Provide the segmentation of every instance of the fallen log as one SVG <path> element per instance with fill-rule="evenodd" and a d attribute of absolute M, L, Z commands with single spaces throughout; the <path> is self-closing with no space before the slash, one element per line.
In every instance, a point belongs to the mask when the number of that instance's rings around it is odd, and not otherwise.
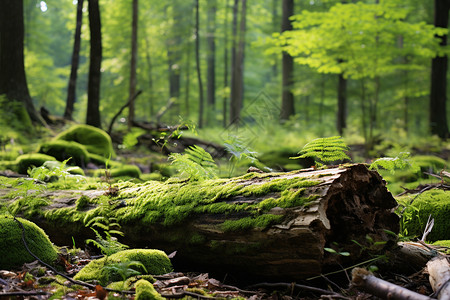
<path fill-rule="evenodd" d="M 253 276 L 258 279 L 264 278 L 274 280 L 299 280 L 318 275 L 341 264 L 349 265 L 367 258 L 367 249 L 373 253 L 382 253 L 395 244 L 399 226 L 398 217 L 393 211 L 397 204 L 387 189 L 381 176 L 364 165 L 359 164 L 320 170 L 307 169 L 285 173 L 250 173 L 240 177 L 192 182 L 184 180 L 171 180 L 167 182 L 148 182 L 141 184 L 126 182 L 117 184 L 118 198 L 105 201 L 110 204 L 107 217 L 116 217 L 125 235 L 120 241 L 132 247 L 161 249 L 168 253 L 178 251 L 173 265 L 196 271 L 207 271 L 218 270 L 238 278 Z M 45 230 L 56 245 L 71 245 L 73 236 L 79 246 L 86 238 L 94 238 L 93 233 L 85 227 L 83 222 L 106 212 L 104 206 L 97 206 L 100 200 L 88 199 L 91 193 L 78 194 L 60 199 L 49 191 L 47 198 L 51 198 L 53 203 L 39 208 L 40 212 L 28 217 Z M 350 256 L 337 255 L 342 251 L 350 252 Z M 324 251 L 324 248 L 333 248 L 335 253 Z"/>
<path fill-rule="evenodd" d="M 427 268 L 429 275 L 429 280 L 433 290 L 437 298 L 442 300 L 446 299 L 450 299 L 450 265 L 448 260 L 444 255 L 439 255 L 430 260 L 427 264 Z"/>

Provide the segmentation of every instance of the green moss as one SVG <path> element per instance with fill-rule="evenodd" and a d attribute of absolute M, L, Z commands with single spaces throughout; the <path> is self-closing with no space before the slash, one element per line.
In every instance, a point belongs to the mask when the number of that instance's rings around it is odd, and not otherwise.
<path fill-rule="evenodd" d="M 159 293 L 158 294 L 151 283 L 144 279 L 140 279 L 142 280 L 137 281 L 135 285 L 136 293 L 135 300 L 162 300 L 166 298 L 162 297 Z"/>
<path fill-rule="evenodd" d="M 145 280 L 151 283 L 153 283 L 157 281 L 150 275 L 137 275 L 139 276 L 134 276 L 129 278 L 124 281 L 118 281 L 110 283 L 107 287 L 108 288 L 116 290 L 127 290 L 131 289 L 138 280 Z"/>
<path fill-rule="evenodd" d="M 108 170 L 110 173 L 111 177 L 116 178 L 123 177 L 134 178 L 138 178 L 141 176 L 141 172 L 139 168 L 137 166 L 133 165 L 122 165 L 122 166 L 115 168 L 110 169 Z M 97 177 L 105 176 L 105 169 L 99 169 L 94 172 L 94 176 Z"/>
<path fill-rule="evenodd" d="M 236 220 L 228 220 L 223 223 L 221 227 L 223 231 L 240 231 L 255 228 L 261 229 L 262 230 L 275 223 L 279 223 L 282 220 L 283 216 L 279 215 L 264 214 L 256 217 L 247 217 Z"/>
<path fill-rule="evenodd" d="M 59 161 L 63 161 L 71 158 L 68 163 L 73 164 L 80 166 L 85 166 L 89 161 L 89 156 L 87 151 L 85 147 L 77 142 L 73 142 L 60 140 L 51 141 L 42 143 L 39 148 L 37 152 L 53 156 Z"/>
<path fill-rule="evenodd" d="M 432 244 L 435 245 L 446 247 L 449 247 L 450 249 L 450 240 L 438 240 L 440 241 L 436 241 Z"/>
<path fill-rule="evenodd" d="M 145 270 L 138 266 L 140 265 L 135 265 L 129 266 L 143 274 L 160 275 L 172 271 L 172 266 L 170 260 L 165 253 L 159 250 L 147 249 L 132 249 L 118 252 L 108 257 L 105 257 L 92 261 L 75 275 L 74 279 L 78 280 L 87 281 L 97 280 L 102 284 L 109 282 L 119 281 L 123 278 L 115 270 L 103 268 L 114 263 L 136 261 L 141 263 L 145 266 Z"/>
<path fill-rule="evenodd" d="M 407 236 L 421 236 L 426 225 L 429 215 L 435 220 L 433 229 L 427 237 L 428 241 L 445 240 L 449 238 L 450 218 L 450 192 L 441 190 L 429 190 L 417 196 L 413 195 L 404 196 L 397 199 L 400 204 L 407 206 L 403 216 L 410 216 L 402 223 L 402 231 L 406 230 Z M 415 198 L 411 206 L 409 204 L 413 196 Z"/>
<path fill-rule="evenodd" d="M 107 158 L 110 157 L 115 157 L 115 153 L 113 149 L 112 142 L 110 137 L 107 133 L 100 129 L 92 126 L 86 125 L 75 125 L 58 135 L 55 139 L 58 140 L 72 141 L 76 142 L 85 146 L 88 152 L 96 154 Z"/>
<path fill-rule="evenodd" d="M 27 154 L 19 156 L 16 160 L 15 163 L 17 167 L 17 172 L 21 174 L 27 174 L 27 170 L 31 167 L 33 166 L 35 167 L 39 167 L 43 165 L 46 161 L 55 161 L 56 159 L 52 156 L 44 154 L 38 153 L 33 153 L 31 154 Z"/>
<path fill-rule="evenodd" d="M 10 216 L 4 215 L 0 215 L 0 238 L 2 245 L 0 248 L 0 266 L 4 269 L 8 269 L 21 266 L 25 263 L 29 263 L 35 260 L 27 251 L 22 241 L 22 230 L 19 224 Z M 25 239 L 30 250 L 43 261 L 49 264 L 53 264 L 56 262 L 58 255 L 56 250 L 43 230 L 33 223 L 24 219 L 18 218 L 25 228 Z"/>

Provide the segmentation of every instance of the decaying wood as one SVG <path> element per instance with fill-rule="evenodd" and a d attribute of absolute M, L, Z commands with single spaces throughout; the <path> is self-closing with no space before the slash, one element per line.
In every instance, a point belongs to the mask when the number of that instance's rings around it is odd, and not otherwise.
<path fill-rule="evenodd" d="M 450 299 L 450 265 L 448 259 L 441 255 L 430 260 L 427 264 L 427 268 L 429 275 L 429 280 L 433 290 L 437 298 L 442 300 L 446 300 Z"/>
<path fill-rule="evenodd" d="M 192 215 L 181 223 L 169 226 L 159 223 L 149 224 L 145 222 L 145 212 L 121 225 L 125 236 L 119 240 L 132 247 L 141 248 L 149 247 L 164 250 L 167 254 L 177 250 L 177 254 L 173 261 L 177 270 L 214 271 L 231 274 L 236 278 L 267 279 L 289 281 L 303 279 L 318 275 L 331 269 L 341 268 L 337 265 L 351 265 L 366 258 L 361 246 L 382 252 L 395 245 L 395 237 L 385 230 L 398 233 L 399 227 L 398 217 L 393 211 L 397 204 L 395 200 L 387 190 L 384 181 L 376 171 L 369 170 L 365 165 L 352 165 L 322 170 L 309 169 L 286 173 L 277 173 L 262 177 L 248 177 L 232 178 L 227 181 L 231 184 L 246 186 L 257 186 L 275 180 L 279 181 L 314 180 L 318 184 L 307 187 L 296 197 L 311 196 L 315 197 L 308 205 L 293 207 L 275 207 L 263 214 L 282 215 L 281 223 L 271 225 L 265 229 L 257 228 L 234 231 L 226 231 L 221 227 L 225 220 L 238 220 L 252 215 L 251 211 L 236 210 L 225 213 L 217 213 L 206 211 Z M 86 238 L 93 238 L 92 232 L 84 227 L 82 220 L 72 224 L 60 224 L 53 219 L 35 216 L 32 220 L 45 230 L 56 245 L 72 245 L 72 236 L 80 246 Z M 268 190 L 266 194 L 214 195 L 214 202 L 235 205 L 256 204 L 268 198 L 278 199 L 282 193 Z M 60 201 L 53 199 L 54 204 L 46 209 L 53 209 L 56 202 L 61 207 L 74 207 L 75 201 Z M 324 251 L 324 247 L 333 248 L 337 251 L 349 251 L 351 256 L 346 257 Z M 129 210 L 135 205 L 132 199 L 123 199 Z M 373 242 L 379 242 L 376 247 L 368 242 L 366 236 L 370 236 Z M 198 185 L 186 183 L 188 189 L 197 189 Z M 125 189 L 118 192 L 124 195 L 133 195 Z M 161 197 L 161 194 L 154 194 L 147 197 Z M 201 237 L 193 242 L 192 236 Z"/>
<path fill-rule="evenodd" d="M 361 268 L 354 268 L 352 271 L 352 283 L 355 287 L 378 297 L 382 299 L 387 299 L 408 300 L 412 299 L 419 300 L 430 300 L 434 298 L 423 295 L 417 293 L 407 289 L 383 280 L 378 278 L 374 276 L 369 272 L 365 269 Z"/>

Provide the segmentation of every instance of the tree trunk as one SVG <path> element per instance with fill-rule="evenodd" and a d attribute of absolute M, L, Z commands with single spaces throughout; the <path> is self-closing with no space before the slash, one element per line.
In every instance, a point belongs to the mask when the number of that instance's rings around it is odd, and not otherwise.
<path fill-rule="evenodd" d="M 230 123 L 234 125 L 239 125 L 241 121 L 240 111 L 241 111 L 243 105 L 244 87 L 244 80 L 243 76 L 244 70 L 245 44 L 246 18 L 246 0 L 241 0 L 241 11 L 240 18 L 239 35 L 236 35 L 237 31 L 237 26 L 238 8 L 239 0 L 235 0 L 235 4 L 233 12 L 233 35 L 234 39 L 239 38 L 236 50 L 236 40 L 233 40 L 233 49 L 234 49 L 232 57 L 233 62 L 232 65 L 231 93 L 230 110 Z"/>
<path fill-rule="evenodd" d="M 215 34 L 215 23 L 217 6 L 217 2 L 215 1 L 208 1 L 207 33 L 207 42 L 208 46 L 207 59 L 207 103 L 208 107 L 207 114 L 207 122 L 211 123 L 215 117 L 215 95 L 216 91 L 215 86 L 216 82 L 215 73 L 215 57 L 216 53 Z"/>
<path fill-rule="evenodd" d="M 195 21 L 196 19 L 195 28 L 195 42 L 196 48 L 195 46 L 196 65 L 198 82 L 199 90 L 199 113 L 198 126 L 199 128 L 203 128 L 204 101 L 203 88 L 202 80 L 201 76 L 200 59 L 200 47 L 199 24 L 199 0 L 196 0 L 195 5 L 196 3 L 196 14 Z"/>
<path fill-rule="evenodd" d="M 135 107 L 134 102 L 136 92 L 137 80 L 137 75 L 136 68 L 137 70 L 138 44 L 138 0 L 133 0 L 132 7 L 132 28 L 131 51 L 130 72 L 129 95 L 130 103 L 128 108 L 129 112 L 128 117 L 128 127 L 131 128 L 133 124 L 135 117 Z"/>
<path fill-rule="evenodd" d="M 299 280 L 319 275 L 323 272 L 353 264 L 367 258 L 368 253 L 364 249 L 371 249 L 371 254 L 382 253 L 397 243 L 395 236 L 388 234 L 387 230 L 399 233 L 399 219 L 393 211 L 397 204 L 379 174 L 362 164 L 321 170 L 306 169 L 287 173 L 251 173 L 237 178 L 211 180 L 200 182 L 173 181 L 169 183 L 149 182 L 138 185 L 122 185 L 118 192 L 122 207 L 112 211 L 125 235 L 120 241 L 133 247 L 153 247 L 170 253 L 176 251 L 175 267 L 207 272 L 217 270 L 238 277 L 249 276 L 274 280 Z M 30 218 L 46 231 L 56 245 L 71 245 L 73 236 L 78 245 L 88 238 L 92 238 L 92 232 L 84 226 L 81 220 L 88 215 L 95 216 L 95 201 L 81 207 L 78 200 L 82 194 L 90 198 L 100 196 L 104 191 L 83 191 L 64 195 L 45 195 L 54 202 L 43 209 L 45 213 Z M 324 247 L 351 252 L 347 257 L 324 251 Z M 373 239 L 372 245 L 366 237 Z"/>
<path fill-rule="evenodd" d="M 99 0 L 89 0 L 88 2 L 90 35 L 90 60 L 88 82 L 88 99 L 86 120 L 86 124 L 101 128 L 101 121 L 99 105 L 100 105 L 100 95 L 101 73 L 102 49 L 101 24 L 99 4 Z"/>
<path fill-rule="evenodd" d="M 64 114 L 64 118 L 68 120 L 72 120 L 73 116 L 74 104 L 76 100 L 76 88 L 77 74 L 79 63 L 79 58 L 81 42 L 81 32 L 83 12 L 83 8 L 84 0 L 78 0 L 77 5 L 76 25 L 74 37 L 74 41 L 72 58 L 71 63 L 71 71 L 68 86 L 66 105 Z"/>
<path fill-rule="evenodd" d="M 36 110 L 33 104 L 28 88 L 25 71 L 24 62 L 24 31 L 23 8 L 23 0 L 5 0 L 1 2 L 0 17 L 0 95 L 5 95 L 8 100 L 12 102 L 17 102 L 23 104 L 29 117 L 34 123 L 43 124 L 43 122 Z M 14 111 L 18 119 L 24 116 L 18 111 Z"/>
<path fill-rule="evenodd" d="M 337 122 L 337 129 L 340 135 L 342 136 L 346 127 L 346 121 L 347 99 L 347 79 L 345 78 L 344 77 L 342 73 L 338 75 L 338 101 Z"/>
<path fill-rule="evenodd" d="M 282 99 L 281 116 L 281 120 L 285 121 L 295 114 L 294 97 L 292 92 L 293 84 L 294 64 L 293 57 L 284 51 L 282 54 Z M 292 30 L 292 26 L 291 22 L 289 18 L 294 14 L 294 0 L 283 0 L 282 19 L 281 32 Z"/>
<path fill-rule="evenodd" d="M 434 57 L 432 61 L 431 78 L 430 106 L 429 119 L 431 133 L 437 135 L 441 138 L 448 138 L 449 134 L 447 121 L 446 98 L 447 73 L 448 59 L 447 55 Z M 447 28 L 448 26 L 449 13 L 450 5 L 449 0 L 435 0 L 434 17 L 434 25 L 437 27 Z M 441 39 L 440 45 L 445 47 L 447 44 L 447 34 L 440 37 Z"/>
<path fill-rule="evenodd" d="M 224 32 L 224 76 L 223 87 L 224 91 L 223 102 L 223 127 L 226 128 L 228 124 L 227 112 L 228 108 L 227 106 L 227 102 L 229 98 L 227 91 L 229 87 L 228 74 L 229 63 L 228 54 L 229 48 L 228 35 L 229 37 L 228 30 L 228 18 L 229 14 L 228 12 L 229 4 L 229 0 L 226 0 L 225 5 L 225 9 Z"/>

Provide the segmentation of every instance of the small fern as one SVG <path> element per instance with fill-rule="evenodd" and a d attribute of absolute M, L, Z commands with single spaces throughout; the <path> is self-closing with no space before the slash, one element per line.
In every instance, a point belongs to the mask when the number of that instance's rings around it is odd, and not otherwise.
<path fill-rule="evenodd" d="M 379 170 L 379 168 L 381 168 L 390 171 L 393 175 L 393 172 L 394 174 L 396 169 L 400 169 L 411 168 L 414 173 L 418 171 L 419 171 L 419 167 L 416 166 L 410 163 L 409 159 L 410 157 L 410 153 L 408 152 L 400 152 L 399 155 L 393 158 L 391 157 L 386 157 L 380 158 L 372 162 L 372 163 L 369 168 L 370 169 L 374 169 Z"/>
<path fill-rule="evenodd" d="M 314 159 L 317 166 L 322 166 L 329 163 L 336 161 L 343 160 L 351 160 L 349 156 L 345 153 L 350 149 L 344 142 L 342 137 L 338 136 L 332 136 L 334 137 L 320 138 L 316 139 L 306 144 L 300 152 L 297 153 L 301 155 L 299 156 L 290 158 L 292 159 L 306 158 L 310 157 Z"/>
<path fill-rule="evenodd" d="M 201 180 L 217 178 L 217 166 L 211 155 L 202 148 L 196 145 L 195 145 L 185 149 L 184 154 L 176 153 L 172 153 L 169 157 L 175 167 L 181 174 L 183 176 L 187 175 L 191 180 Z"/>

